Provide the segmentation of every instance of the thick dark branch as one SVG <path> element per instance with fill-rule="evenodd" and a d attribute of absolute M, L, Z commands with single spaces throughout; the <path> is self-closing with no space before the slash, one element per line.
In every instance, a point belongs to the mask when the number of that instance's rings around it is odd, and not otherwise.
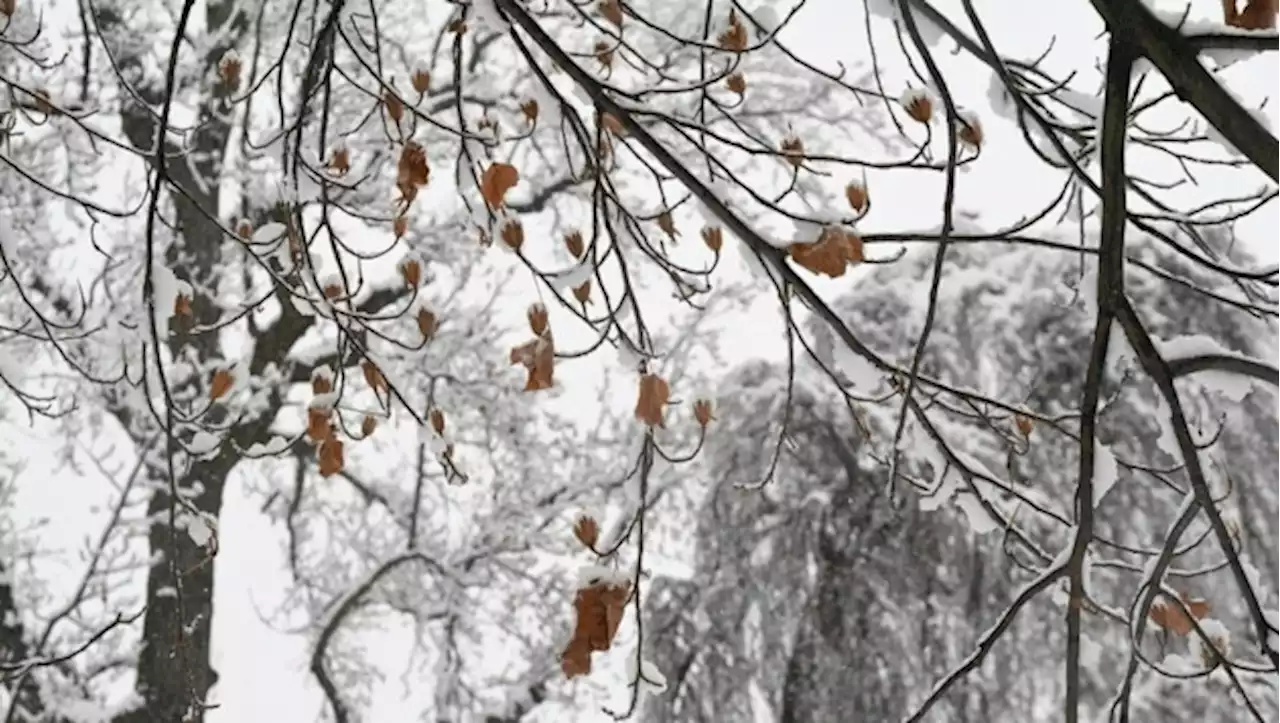
<path fill-rule="evenodd" d="M 1264 362 L 1244 356 L 1226 353 L 1202 354 L 1177 358 L 1166 359 L 1171 375 L 1176 378 L 1204 371 L 1217 371 L 1238 374 L 1275 386 L 1280 385 L 1280 370 Z"/>
<path fill-rule="evenodd" d="M 1215 129 L 1274 182 L 1280 177 L 1280 142 L 1250 113 L 1200 63 L 1197 50 L 1187 38 L 1155 16 L 1147 6 L 1138 0 L 1091 0 L 1113 35 L 1128 36 L 1165 78 L 1179 98 L 1195 107 Z"/>

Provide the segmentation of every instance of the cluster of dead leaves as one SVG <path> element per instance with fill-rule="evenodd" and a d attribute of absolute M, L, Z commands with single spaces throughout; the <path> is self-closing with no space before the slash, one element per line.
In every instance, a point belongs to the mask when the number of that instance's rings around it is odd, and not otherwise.
<path fill-rule="evenodd" d="M 1148 614 L 1149 618 L 1159 627 L 1172 632 L 1180 636 L 1187 636 L 1194 628 L 1192 619 L 1201 620 L 1210 612 L 1210 606 L 1207 601 L 1200 599 L 1193 599 L 1181 594 L 1179 596 L 1186 610 L 1175 602 L 1157 601 L 1152 604 Z"/>
<path fill-rule="evenodd" d="M 817 240 L 813 242 L 801 242 L 790 245 L 788 252 L 795 263 L 815 273 L 837 278 L 842 277 L 849 265 L 861 263 L 864 259 L 862 238 L 851 230 L 838 226 L 828 226 L 822 230 Z"/>
<path fill-rule="evenodd" d="M 1224 21 L 1227 26 L 1250 30 L 1272 29 L 1276 27 L 1277 13 L 1280 2 L 1276 0 L 1248 0 L 1243 10 L 1238 9 L 1238 0 L 1222 0 Z"/>
<path fill-rule="evenodd" d="M 534 339 L 513 348 L 510 353 L 510 361 L 512 365 L 522 365 L 526 368 L 527 376 L 524 391 L 534 391 L 552 388 L 554 381 L 555 348 L 546 308 L 541 304 L 532 304 L 527 313 L 530 328 L 534 335 Z"/>

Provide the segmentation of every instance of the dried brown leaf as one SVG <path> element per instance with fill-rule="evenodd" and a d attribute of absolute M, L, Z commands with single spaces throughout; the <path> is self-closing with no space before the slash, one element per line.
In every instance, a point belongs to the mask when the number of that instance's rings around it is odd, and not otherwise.
<path fill-rule="evenodd" d="M 593 549 L 598 540 L 599 531 L 599 527 L 596 521 L 590 516 L 583 515 L 579 517 L 573 528 L 573 532 L 577 540 L 589 549 Z"/>
<path fill-rule="evenodd" d="M 345 463 L 344 452 L 344 443 L 335 435 L 331 433 L 321 444 L 318 451 L 319 471 L 322 476 L 327 477 L 342 471 Z"/>
<path fill-rule="evenodd" d="M 505 194 L 519 182 L 519 172 L 514 166 L 505 163 L 495 162 L 485 169 L 481 176 L 480 190 L 483 197 L 490 209 L 497 209 L 505 205 Z"/>
<path fill-rule="evenodd" d="M 229 370 L 223 369 L 219 369 L 213 374 L 210 385 L 209 394 L 209 400 L 215 401 L 223 397 L 230 391 L 234 384 L 235 380 L 233 375 Z"/>
<path fill-rule="evenodd" d="M 636 418 L 651 426 L 664 427 L 664 411 L 670 397 L 670 389 L 666 381 L 654 374 L 642 374 L 639 380 L 639 387 L 635 411 Z"/>

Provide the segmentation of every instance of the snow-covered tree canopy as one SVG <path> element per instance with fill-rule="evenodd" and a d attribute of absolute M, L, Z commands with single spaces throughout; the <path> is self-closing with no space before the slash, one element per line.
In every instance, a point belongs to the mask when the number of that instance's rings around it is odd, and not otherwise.
<path fill-rule="evenodd" d="M 272 532 L 284 593 L 265 618 L 305 642 L 313 706 L 297 719 L 551 720 L 635 714 L 643 693 L 671 720 L 739 720 L 782 705 L 784 720 L 932 715 L 1059 719 L 1146 716 L 1171 679 L 1208 680 L 1231 691 L 1234 719 L 1275 711 L 1276 626 L 1274 513 L 1277 271 L 1236 247 L 1274 241 L 1279 149 L 1258 74 L 1275 76 L 1275 0 L 1083 0 L 1054 7 L 973 0 L 703 0 L 482 0 L 399 3 L 376 0 L 0 0 L 0 393 L 10 428 L 55 442 L 3 465 L 0 651 L 2 721 L 201 721 L 217 718 L 230 692 L 215 629 L 232 568 L 218 552 L 240 543 L 230 508 Z M 63 516 L 93 530 L 72 572 L 43 552 L 40 515 L 24 511 L 23 476 L 97 481 Z M 952 693 L 968 674 L 1016 688 L 1031 670 L 1045 684 L 998 701 Z M 385 680 L 400 675 L 407 693 L 396 714 L 381 708 Z M 380 632 L 409 643 L 395 662 L 370 647 Z M 846 700 L 836 691 L 867 675 L 881 678 Z M 892 659 L 912 646 L 929 648 L 907 666 Z M 835 642 L 858 641 L 856 665 Z"/>

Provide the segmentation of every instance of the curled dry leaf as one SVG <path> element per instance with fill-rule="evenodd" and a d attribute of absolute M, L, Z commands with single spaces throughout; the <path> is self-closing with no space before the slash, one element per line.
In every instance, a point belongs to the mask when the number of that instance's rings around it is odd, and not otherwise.
<path fill-rule="evenodd" d="M 853 181 L 846 186 L 845 191 L 846 200 L 854 211 L 861 214 L 867 207 L 869 201 L 869 197 L 867 189 L 864 183 L 857 181 Z"/>
<path fill-rule="evenodd" d="M 639 387 L 635 413 L 636 418 L 642 421 L 649 426 L 664 427 L 664 411 L 670 397 L 670 390 L 666 381 L 654 374 L 642 374 L 639 380 Z"/>
<path fill-rule="evenodd" d="M 1239 0 L 1222 0 L 1224 21 L 1227 26 L 1248 30 L 1264 30 L 1276 28 L 1278 5 L 1277 0 L 1248 0 L 1243 11 L 1238 10 Z"/>
<path fill-rule="evenodd" d="M 611 646 L 623 616 L 624 608 L 630 593 L 630 583 L 615 584 L 597 581 L 577 591 L 574 603 L 577 619 L 572 636 L 562 655 L 562 671 L 570 678 L 589 673 L 591 669 L 591 653 L 607 651 Z"/>
<path fill-rule="evenodd" d="M 1161 600 L 1153 603 L 1148 614 L 1150 619 L 1161 628 L 1172 632 L 1180 636 L 1185 636 L 1193 630 L 1193 624 L 1191 620 L 1181 607 L 1174 602 Z M 1203 619 L 1210 611 L 1210 606 L 1207 601 L 1199 599 L 1190 599 L 1180 594 L 1182 601 L 1191 615 L 1197 620 Z"/>
<path fill-rule="evenodd" d="M 1018 431 L 1025 437 L 1029 437 L 1034 429 L 1034 421 L 1029 417 L 1020 413 L 1015 413 L 1014 418 L 1015 425 Z"/>
<path fill-rule="evenodd" d="M 239 224 L 236 230 L 239 237 L 247 241 L 252 239 L 253 235 L 253 228 L 248 220 L 242 219 Z"/>
<path fill-rule="evenodd" d="M 12 17 L 16 11 L 17 0 L 0 0 L 0 16 L 8 17 Z"/>
<path fill-rule="evenodd" d="M 321 444 L 318 451 L 319 473 L 326 478 L 343 470 L 345 462 L 344 455 L 344 443 L 335 434 L 331 433 Z"/>
<path fill-rule="evenodd" d="M 790 255 L 797 264 L 815 273 L 824 274 L 832 278 L 842 277 L 849 263 L 857 263 L 863 261 L 862 240 L 856 234 L 840 227 L 832 226 L 824 229 L 816 242 L 792 244 L 789 248 Z"/>
<path fill-rule="evenodd" d="M 209 392 L 209 397 L 210 401 L 216 401 L 224 396 L 230 391 L 234 384 L 235 380 L 233 375 L 229 370 L 223 369 L 219 369 L 213 374 L 210 385 Z"/>
<path fill-rule="evenodd" d="M 721 250 L 723 242 L 723 233 L 721 228 L 716 226 L 707 226 L 702 229 L 701 236 L 705 244 L 709 249 L 718 254 Z"/>
<path fill-rule="evenodd" d="M 444 414 L 439 408 L 432 408 L 428 414 L 428 418 L 430 426 L 437 436 L 443 436 L 446 428 L 446 419 Z"/>
<path fill-rule="evenodd" d="M 500 230 L 500 238 L 507 247 L 514 251 L 519 251 L 523 244 L 524 236 L 522 223 L 518 220 L 514 219 L 505 223 Z"/>
<path fill-rule="evenodd" d="M 608 40 L 601 39 L 596 42 L 593 49 L 596 58 L 604 70 L 610 69 L 612 64 L 614 49 L 612 44 Z"/>
<path fill-rule="evenodd" d="M 311 383 L 313 394 L 320 395 L 327 394 L 332 391 L 332 380 L 328 373 L 328 367 L 319 367 L 313 373 L 311 379 Z"/>
<path fill-rule="evenodd" d="M 233 51 L 229 51 L 220 58 L 218 69 L 218 76 L 223 89 L 230 93 L 235 93 L 240 86 L 242 71 L 242 62 L 237 54 Z"/>
<path fill-rule="evenodd" d="M 547 309 L 543 304 L 536 302 L 529 306 L 527 313 L 527 317 L 530 328 L 534 335 L 540 337 L 547 332 L 549 324 L 549 318 Z"/>
<path fill-rule="evenodd" d="M 548 329 L 546 334 L 512 349 L 510 355 L 510 363 L 523 365 L 528 372 L 524 391 L 534 391 L 551 388 L 553 384 L 555 355 L 552 335 Z"/>
<path fill-rule="evenodd" d="M 427 92 L 430 86 L 430 73 L 424 69 L 416 69 L 411 76 L 411 85 L 416 92 L 421 96 Z"/>
<path fill-rule="evenodd" d="M 733 52 L 742 52 L 746 50 L 749 44 L 748 30 L 731 7 L 728 22 L 728 26 L 725 31 L 720 34 L 717 39 L 718 44 L 722 49 Z"/>
<path fill-rule="evenodd" d="M 331 301 L 338 299 L 343 295 L 342 287 L 336 283 L 331 283 L 324 286 L 323 293 L 326 298 Z"/>
<path fill-rule="evenodd" d="M 929 123 L 933 115 L 933 107 L 931 99 L 925 91 L 909 89 L 902 96 L 901 103 L 910 118 L 920 123 Z"/>
<path fill-rule="evenodd" d="M 587 279 L 581 284 L 572 288 L 572 292 L 576 300 L 581 304 L 585 305 L 590 303 L 591 280 Z"/>
<path fill-rule="evenodd" d="M 175 296 L 173 312 L 173 315 L 178 317 L 189 318 L 193 316 L 192 300 L 189 296 L 180 293 Z"/>
<path fill-rule="evenodd" d="M 416 322 L 420 333 L 424 342 L 430 341 L 434 336 L 436 332 L 438 324 L 435 314 L 426 308 L 420 308 L 416 315 Z"/>
<path fill-rule="evenodd" d="M 421 145 L 413 141 L 408 141 L 402 147 L 397 166 L 397 187 L 401 194 L 401 201 L 406 208 L 416 197 L 418 190 L 429 182 L 430 171 L 425 151 Z"/>
<path fill-rule="evenodd" d="M 382 102 L 388 116 L 397 127 L 401 124 L 404 114 L 404 107 L 403 103 L 395 92 L 390 87 L 383 91 Z"/>
<path fill-rule="evenodd" d="M 490 209 L 495 210 L 502 207 L 505 203 L 505 194 L 519 182 L 519 172 L 514 166 L 499 162 L 495 162 L 485 169 L 481 177 L 480 188 L 481 194 Z"/>
<path fill-rule="evenodd" d="M 565 234 L 564 239 L 564 243 L 571 256 L 576 259 L 581 259 L 585 251 L 584 239 L 581 233 L 576 229 Z"/>
<path fill-rule="evenodd" d="M 601 14 L 604 18 L 615 26 L 621 28 L 624 18 L 623 10 L 618 0 L 601 0 L 598 7 Z"/>
<path fill-rule="evenodd" d="M 539 105 L 537 101 L 533 99 L 529 99 L 520 105 L 521 112 L 528 124 L 532 125 L 537 121 L 539 113 Z"/>
<path fill-rule="evenodd" d="M 726 79 L 726 86 L 728 90 L 740 96 L 744 95 L 747 88 L 747 83 L 744 75 L 740 72 L 735 72 Z"/>
<path fill-rule="evenodd" d="M 361 428 L 361 436 L 367 438 L 373 434 L 377 427 L 377 418 L 371 415 L 366 414 L 362 419 Z"/>
<path fill-rule="evenodd" d="M 314 443 L 322 442 L 332 436 L 333 429 L 330 423 L 332 411 L 326 408 L 309 407 L 308 412 L 307 437 Z"/>
<path fill-rule="evenodd" d="M 803 163 L 805 159 L 803 142 L 798 138 L 793 136 L 784 139 L 780 145 L 780 149 L 786 161 L 794 168 L 799 168 Z"/>
<path fill-rule="evenodd" d="M 962 143 L 975 149 L 981 148 L 984 138 L 983 128 L 975 114 L 963 112 L 959 114 L 957 119 L 960 126 L 957 132 L 957 136 Z"/>
<path fill-rule="evenodd" d="M 705 399 L 698 399 L 693 404 L 693 411 L 695 419 L 700 426 L 704 428 L 715 419 L 712 401 Z"/>
<path fill-rule="evenodd" d="M 335 175 L 341 177 L 347 175 L 350 169 L 350 154 L 348 148 L 341 147 L 334 150 L 327 164 L 327 168 Z"/>
<path fill-rule="evenodd" d="M 657 218 L 657 223 L 660 229 L 673 241 L 679 237 L 679 233 L 675 226 L 672 218 L 669 212 L 664 210 Z"/>
<path fill-rule="evenodd" d="M 573 528 L 573 532 L 577 540 L 589 549 L 593 550 L 598 540 L 599 532 L 599 528 L 597 522 L 590 516 L 583 515 L 579 517 Z"/>
<path fill-rule="evenodd" d="M 406 287 L 411 289 L 417 287 L 421 282 L 421 264 L 415 259 L 407 259 L 399 263 L 398 268 Z"/>
<path fill-rule="evenodd" d="M 376 394 L 380 393 L 384 393 L 388 391 L 388 384 L 385 377 L 379 368 L 373 361 L 366 359 L 361 364 L 365 381 Z"/>
<path fill-rule="evenodd" d="M 406 213 L 399 213 L 393 220 L 392 227 L 394 238 L 397 240 L 401 239 L 407 233 L 408 227 L 408 219 Z"/>

